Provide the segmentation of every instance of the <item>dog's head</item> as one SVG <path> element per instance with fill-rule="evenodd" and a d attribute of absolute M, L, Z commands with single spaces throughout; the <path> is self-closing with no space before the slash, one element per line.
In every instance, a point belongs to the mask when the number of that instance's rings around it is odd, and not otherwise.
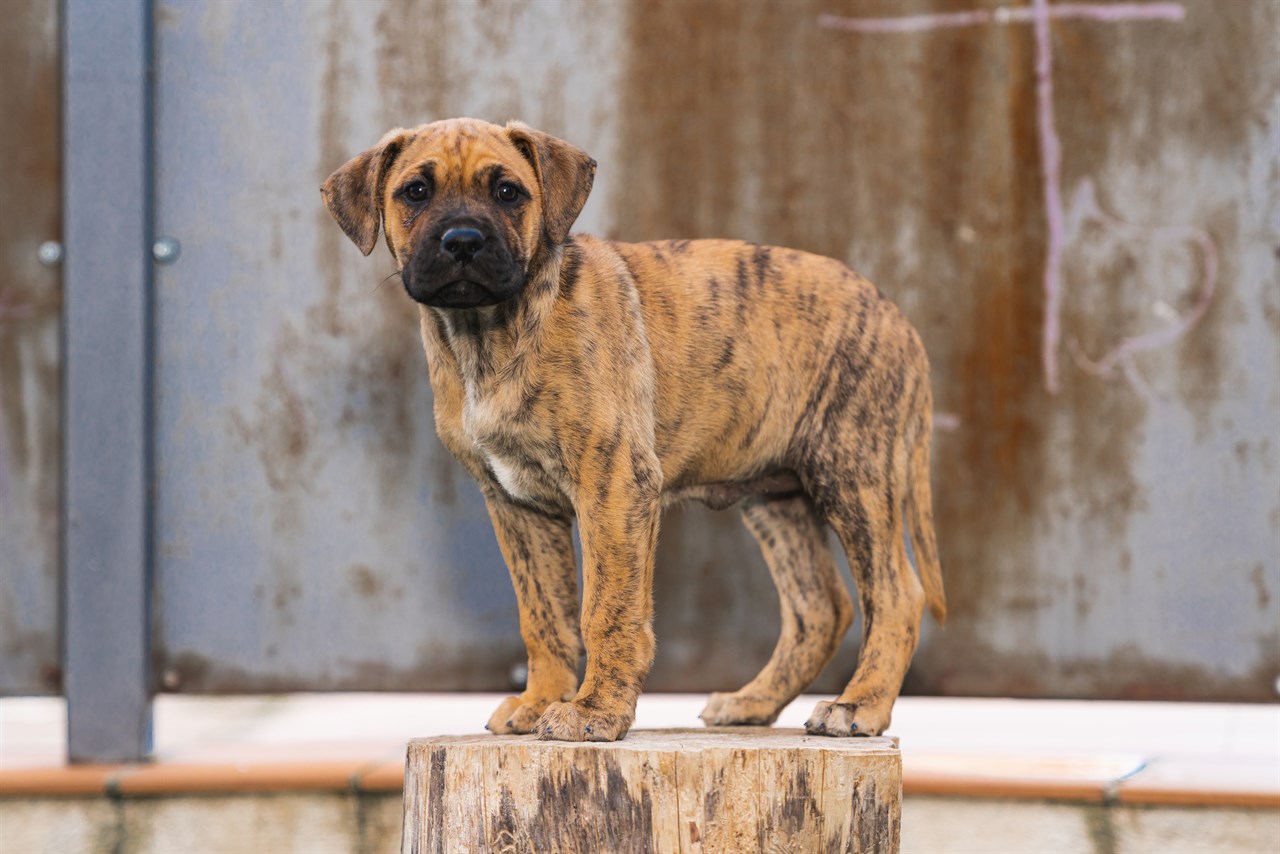
<path fill-rule="evenodd" d="M 455 119 L 390 132 L 374 147 L 357 156 L 329 176 L 320 190 L 334 219 L 366 256 L 374 249 L 381 225 L 409 296 L 428 306 L 463 309 L 498 304 L 523 291 L 532 266 L 548 249 L 564 243 L 591 190 L 596 162 L 575 146 L 515 121 L 503 127 L 472 119 Z"/>

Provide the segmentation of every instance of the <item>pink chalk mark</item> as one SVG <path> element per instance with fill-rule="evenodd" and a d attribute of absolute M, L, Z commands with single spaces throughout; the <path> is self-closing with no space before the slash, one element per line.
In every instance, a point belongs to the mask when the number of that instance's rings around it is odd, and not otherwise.
<path fill-rule="evenodd" d="M 0 509 L 4 509 L 6 513 L 10 512 L 11 507 L 9 479 L 7 468 L 7 463 L 9 456 L 2 418 L 0 420 Z"/>
<path fill-rule="evenodd" d="M 1042 338 L 1042 361 L 1046 385 L 1051 395 L 1059 391 L 1059 374 L 1057 356 L 1060 338 L 1060 321 L 1061 289 L 1059 280 L 1065 231 L 1061 194 L 1061 144 L 1056 132 L 1053 108 L 1052 55 L 1047 0 L 1036 0 L 1033 9 L 1035 14 L 1037 118 L 1041 144 L 1041 155 L 1048 236 L 1044 286 L 1045 304 Z"/>
<path fill-rule="evenodd" d="M 1098 203 L 1092 182 L 1085 180 L 1077 191 L 1072 206 L 1071 218 L 1077 222 L 1092 219 L 1108 230 L 1127 238 L 1141 237 L 1170 242 L 1189 242 L 1199 247 L 1203 258 L 1203 272 L 1196 301 L 1188 311 L 1164 327 L 1141 335 L 1126 337 L 1097 360 L 1089 358 L 1076 338 L 1069 339 L 1067 346 L 1076 364 L 1083 370 L 1096 376 L 1111 378 L 1118 366 L 1127 379 L 1137 387 L 1143 385 L 1132 358 L 1139 353 L 1169 345 L 1185 335 L 1200 321 L 1208 309 L 1216 290 L 1219 261 L 1216 245 L 1207 232 L 1193 226 L 1142 227 L 1125 222 L 1104 212 Z"/>
<path fill-rule="evenodd" d="M 885 18 L 854 18 L 825 14 L 819 16 L 818 22 L 821 27 L 829 29 L 863 33 L 899 33 L 918 32 L 944 28 L 966 27 L 996 22 L 996 10 L 975 10 L 969 11 Z"/>
<path fill-rule="evenodd" d="M 818 21 L 820 26 L 829 29 L 865 33 L 905 33 L 993 24 L 1027 23 L 1036 19 L 1038 10 L 1021 7 L 999 7 L 994 9 L 883 18 L 854 18 L 832 15 L 820 15 Z M 1049 7 L 1048 14 L 1050 18 L 1109 21 L 1156 20 L 1182 21 L 1185 17 L 1185 9 L 1178 3 L 1120 3 L 1114 4 L 1064 3 Z"/>
<path fill-rule="evenodd" d="M 1055 395 L 1060 389 L 1059 354 L 1061 343 L 1061 264 L 1066 232 L 1061 189 L 1062 150 L 1055 123 L 1053 104 L 1052 45 L 1049 23 L 1051 19 L 1082 19 L 1111 22 L 1149 20 L 1184 21 L 1185 9 L 1179 3 L 1063 3 L 1052 5 L 1046 0 L 1033 0 L 1032 8 L 1012 7 L 887 18 L 852 18 L 829 15 L 819 16 L 820 27 L 860 33 L 906 33 L 981 25 L 1031 22 L 1034 26 L 1036 50 L 1035 61 L 1037 112 L 1048 236 L 1044 282 L 1045 304 L 1042 337 L 1042 363 L 1047 391 Z M 1193 308 L 1176 327 L 1180 332 L 1170 335 L 1170 329 L 1126 340 L 1097 364 L 1072 351 L 1078 365 L 1095 365 L 1093 372 L 1108 377 L 1118 362 L 1136 387 L 1141 381 L 1128 359 L 1131 353 L 1168 344 L 1189 330 L 1204 312 L 1216 281 L 1217 250 L 1206 233 L 1188 226 L 1180 228 L 1205 251 L 1208 286 L 1202 290 L 1203 308 Z"/>
<path fill-rule="evenodd" d="M 935 431 L 948 432 L 955 431 L 960 428 L 962 423 L 958 414 L 949 412 L 939 411 L 933 412 L 933 426 Z"/>

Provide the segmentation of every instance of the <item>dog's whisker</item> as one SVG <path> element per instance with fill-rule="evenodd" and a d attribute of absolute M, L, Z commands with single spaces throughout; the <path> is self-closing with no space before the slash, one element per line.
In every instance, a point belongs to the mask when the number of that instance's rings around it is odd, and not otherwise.
<path fill-rule="evenodd" d="M 373 289 L 374 293 L 384 284 L 389 280 L 395 277 L 400 276 L 400 271 L 393 271 L 393 272 L 378 282 Z"/>

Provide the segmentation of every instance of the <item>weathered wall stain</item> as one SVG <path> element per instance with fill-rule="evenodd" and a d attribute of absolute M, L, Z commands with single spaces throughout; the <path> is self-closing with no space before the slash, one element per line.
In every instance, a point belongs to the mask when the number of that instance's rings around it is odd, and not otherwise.
<path fill-rule="evenodd" d="M 1086 178 L 1077 191 L 1069 212 L 1065 207 L 1061 185 L 1063 150 L 1055 122 L 1053 55 L 1049 21 L 1068 17 L 1110 22 L 1155 21 L 1183 21 L 1186 9 L 1178 3 L 1078 4 L 1051 6 L 1048 0 L 1035 0 L 1031 9 L 1007 6 L 958 12 L 891 18 L 845 18 L 825 14 L 818 19 L 823 27 L 859 33 L 911 33 L 958 27 L 1026 22 L 1034 25 L 1036 51 L 1035 62 L 1037 112 L 1046 219 L 1048 229 L 1044 278 L 1045 310 L 1042 328 L 1042 359 L 1046 386 L 1052 394 L 1059 390 L 1059 353 L 1061 342 L 1062 264 L 1068 218 L 1093 218 L 1108 229 L 1132 237 L 1143 233 L 1162 240 L 1191 240 L 1204 252 L 1204 275 L 1199 297 L 1186 313 L 1165 319 L 1167 325 L 1157 330 L 1127 337 L 1097 360 L 1089 358 L 1074 338 L 1067 341 L 1071 354 L 1080 368 L 1100 377 L 1111 377 L 1118 366 L 1133 385 L 1146 388 L 1133 361 L 1134 354 L 1167 346 L 1185 335 L 1205 315 L 1217 282 L 1217 250 L 1208 233 L 1190 226 L 1141 229 L 1103 213 L 1095 200 L 1092 182 Z"/>
<path fill-rule="evenodd" d="M 425 3 L 408 0 L 389 0 L 379 11 L 377 22 L 379 41 L 377 64 L 380 97 L 384 100 L 390 126 L 411 126 L 449 116 L 448 107 L 451 93 L 455 92 L 459 82 L 455 76 L 463 72 L 463 66 L 451 61 L 449 34 L 453 27 L 452 17 L 455 6 L 444 0 L 429 0 Z M 340 162 L 354 152 L 341 153 L 333 162 Z"/>
<path fill-rule="evenodd" d="M 368 564 L 360 563 L 351 566 L 348 570 L 349 582 L 356 593 L 364 599 L 375 603 L 381 597 L 402 597 L 405 591 L 402 586 L 388 584 L 384 576 Z"/>
<path fill-rule="evenodd" d="M 254 414 L 247 415 L 240 411 L 230 412 L 229 419 L 234 433 L 248 446 L 256 448 L 267 484 L 276 492 L 283 492 L 296 487 L 306 488 L 309 475 L 314 474 L 316 461 L 309 459 L 311 433 L 306 402 L 289 375 L 297 369 L 297 356 L 302 337 L 296 330 L 285 328 L 263 378 L 261 391 L 254 405 Z M 288 516 L 279 516 L 275 526 L 276 532 L 285 535 L 297 532 L 297 519 L 290 522 Z"/>
<path fill-rule="evenodd" d="M 305 570 L 290 547 L 290 541 L 304 536 L 304 495 L 314 490 L 328 455 L 347 444 L 359 444 L 375 464 L 376 495 L 390 511 L 417 488 L 414 468 L 404 465 L 419 440 L 414 392 L 423 369 L 416 320 L 385 260 L 360 279 L 352 280 L 338 240 L 317 240 L 315 266 L 323 274 L 300 320 L 280 322 L 271 361 L 265 368 L 252 414 L 233 411 L 229 416 L 234 429 L 257 454 L 271 492 L 270 503 L 277 540 L 271 543 L 274 589 L 270 600 L 284 625 L 293 625 L 291 610 L 305 593 Z M 326 166 L 313 177 L 316 188 L 332 169 L 352 155 L 350 107 L 360 95 L 350 84 L 353 59 L 344 52 L 344 38 L 358 9 L 344 2 L 328 4 L 319 135 L 320 160 Z M 377 568 L 364 566 L 355 585 L 366 597 L 380 585 Z M 312 215 L 315 232 L 328 236 L 333 227 L 326 209 L 317 202 Z M 445 471 L 441 481 L 448 486 L 453 474 Z M 393 92 L 407 87 L 392 85 Z"/>
<path fill-rule="evenodd" d="M 1066 699 L 1095 696 L 1126 700 L 1186 700 L 1271 701 L 1262 687 L 1272 684 L 1280 670 L 1280 632 L 1272 631 L 1256 636 L 1251 645 L 1252 665 L 1242 677 L 1191 665 L 1168 664 L 1136 641 L 1097 658 L 1065 658 L 1050 652 L 1009 653 L 967 636 L 961 639 L 966 658 L 908 673 L 903 692 L 966 696 L 1004 696 L 1057 698 Z M 1002 693 L 986 690 L 986 685 L 997 685 Z M 1105 678 L 1106 691 L 1099 692 L 1100 678 Z"/>
<path fill-rule="evenodd" d="M 1249 577 L 1256 590 L 1257 604 L 1260 609 L 1267 609 L 1272 599 L 1272 594 L 1266 582 L 1266 574 L 1265 569 L 1262 563 L 1258 563 L 1254 565 Z"/>
<path fill-rule="evenodd" d="M 42 242 L 61 238 L 60 185 L 60 98 L 58 6 L 38 0 L 21 0 L 6 5 L 0 20 L 0 112 L 5 118 L 0 140 L 0 162 L 5 163 L 4 205 L 0 205 L 0 693 L 56 693 L 59 688 L 59 467 L 61 451 L 59 322 L 61 299 L 59 272 L 39 265 L 36 252 Z"/>

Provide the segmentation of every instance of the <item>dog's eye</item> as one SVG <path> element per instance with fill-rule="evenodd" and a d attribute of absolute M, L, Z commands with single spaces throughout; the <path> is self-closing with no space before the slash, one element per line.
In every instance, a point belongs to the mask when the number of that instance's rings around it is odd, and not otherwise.
<path fill-rule="evenodd" d="M 430 188 L 424 181 L 415 181 L 402 188 L 402 194 L 409 200 L 415 202 L 421 202 L 426 200 L 430 194 Z"/>
<path fill-rule="evenodd" d="M 510 182 L 501 182 L 496 189 L 496 195 L 499 200 L 505 203 L 511 203 L 517 201 L 521 196 L 521 191 L 518 186 Z"/>

